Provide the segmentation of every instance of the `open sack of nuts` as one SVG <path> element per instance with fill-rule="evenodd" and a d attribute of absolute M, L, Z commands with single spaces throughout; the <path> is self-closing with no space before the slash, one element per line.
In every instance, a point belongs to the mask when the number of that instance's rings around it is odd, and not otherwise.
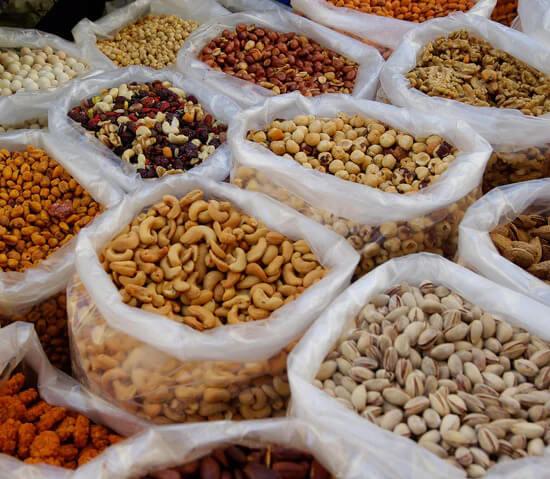
<path fill-rule="evenodd" d="M 520 0 L 518 7 L 519 17 L 521 25 L 521 31 L 547 46 L 550 46 L 550 0 Z"/>
<path fill-rule="evenodd" d="M 142 67 L 128 67 L 107 72 L 74 84 L 65 97 L 59 100 L 49 112 L 50 128 L 60 140 L 80 150 L 79 163 L 92 165 L 127 191 L 131 191 L 143 184 L 142 180 L 158 178 L 166 174 L 175 174 L 190 171 L 220 181 L 228 177 L 230 166 L 229 148 L 225 145 L 227 124 L 239 112 L 239 107 L 230 99 L 222 93 L 172 71 L 156 71 Z"/>
<path fill-rule="evenodd" d="M 18 322 L 0 330 L 0 366 L 2 370 L 0 389 L 1 414 L 0 419 L 0 476 L 16 479 L 66 479 L 77 477 L 98 479 L 106 476 L 80 474 L 85 464 L 97 471 L 98 463 L 102 464 L 102 453 L 131 434 L 138 432 L 147 426 L 144 422 L 93 395 L 73 379 L 53 368 L 46 358 L 32 326 Z"/>
<path fill-rule="evenodd" d="M 0 32 L 0 110 L 7 108 L 23 110 L 40 106 L 46 109 L 55 99 L 60 97 L 66 91 L 66 87 L 77 77 L 82 77 L 106 68 L 105 62 L 87 58 L 81 48 L 55 35 L 36 30 L 1 27 Z"/>
<path fill-rule="evenodd" d="M 123 67 L 133 65 L 141 65 L 159 69 L 171 66 L 175 63 L 177 53 L 189 35 L 203 22 L 230 13 L 214 0 L 204 0 L 199 2 L 191 0 L 138 0 L 117 10 L 94 22 L 87 19 L 82 20 L 72 29 L 76 44 L 81 47 L 87 58 L 95 58 L 108 64 L 112 67 Z"/>
<path fill-rule="evenodd" d="M 204 24 L 190 37 L 178 55 L 177 68 L 196 79 L 221 91 L 243 106 L 249 106 L 261 103 L 269 96 L 296 91 L 308 96 L 315 96 L 325 93 L 344 93 L 360 98 L 373 98 L 378 84 L 378 76 L 384 61 L 376 49 L 282 9 L 261 12 L 235 13 Z"/>
<path fill-rule="evenodd" d="M 130 195 L 86 235 L 79 237 L 77 267 L 80 282 L 73 283 L 68 296 L 69 325 L 77 376 L 94 391 L 154 423 L 183 422 L 218 419 L 252 419 L 284 414 L 289 395 L 286 373 L 286 358 L 291 347 L 315 318 L 348 283 L 358 260 L 357 254 L 343 239 L 312 221 L 262 195 L 242 191 L 232 186 L 189 175 L 170 177 Z"/>
<path fill-rule="evenodd" d="M 541 144 L 546 140 L 550 126 L 550 50 L 526 35 L 476 15 L 457 14 L 447 18 L 436 19 L 410 32 L 392 56 L 385 64 L 380 77 L 382 88 L 392 104 L 411 108 L 429 113 L 436 112 L 441 116 L 467 121 L 476 131 L 493 145 L 510 144 L 522 144 L 528 136 L 533 144 Z"/>
<path fill-rule="evenodd" d="M 467 12 L 489 18 L 497 0 L 462 0 L 456 1 L 440 0 L 421 2 L 414 0 L 381 1 L 367 0 L 292 0 L 291 4 L 294 9 L 314 21 L 332 28 L 345 31 L 383 46 L 393 49 L 397 48 L 406 33 L 415 28 L 418 24 L 433 18 L 445 16 L 457 12 Z"/>
<path fill-rule="evenodd" d="M 545 477 L 549 462 L 547 445 L 550 440 L 548 413 L 550 361 L 550 346 L 547 319 L 550 313 L 548 307 L 486 279 L 443 258 L 426 253 L 392 260 L 355 283 L 336 299 L 304 336 L 289 358 L 289 376 L 293 393 L 293 413 L 312 424 L 333 427 L 338 424 L 350 441 L 361 443 L 364 455 L 354 464 L 360 471 L 365 463 L 376 470 L 373 476 L 388 479 L 421 477 L 457 479 L 467 477 Z"/>
<path fill-rule="evenodd" d="M 550 305 L 550 221 L 550 180 L 544 179 L 510 185 L 493 190 L 475 203 L 467 213 L 460 227 L 458 259 L 460 263 L 488 278 L 507 287 L 516 290 L 545 304 Z"/>
<path fill-rule="evenodd" d="M 329 431 L 319 428 L 312 428 L 309 424 L 297 419 L 279 419 L 238 422 L 220 421 L 208 424 L 171 425 L 154 428 L 139 434 L 109 449 L 96 460 L 81 468 L 82 477 L 129 479 L 287 479 L 364 479 L 365 475 L 347 474 L 348 465 L 360 454 L 361 445 L 347 442 L 341 431 Z M 98 476 L 91 476 L 94 471 Z"/>
<path fill-rule="evenodd" d="M 490 146 L 462 121 L 452 121 L 384 104 L 337 95 L 308 99 L 294 93 L 267 100 L 264 105 L 244 111 L 230 128 L 229 136 L 235 162 L 231 181 L 244 189 L 261 191 L 289 205 L 345 237 L 361 255 L 358 277 L 393 257 L 424 251 L 442 254 L 452 258 L 455 253 L 458 236 L 458 225 L 467 207 L 479 197 L 481 180 L 490 152 Z"/>

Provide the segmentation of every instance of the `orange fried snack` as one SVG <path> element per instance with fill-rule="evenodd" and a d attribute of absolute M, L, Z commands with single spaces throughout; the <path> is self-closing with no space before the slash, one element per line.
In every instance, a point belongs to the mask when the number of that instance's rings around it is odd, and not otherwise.
<path fill-rule="evenodd" d="M 51 405 L 41 399 L 37 390 L 33 388 L 23 389 L 25 377 L 19 372 L 0 385 L 0 452 L 11 455 L 30 464 L 46 464 L 73 469 L 91 460 L 108 447 L 124 439 L 107 428 L 94 423 L 84 416 L 61 407 Z"/>

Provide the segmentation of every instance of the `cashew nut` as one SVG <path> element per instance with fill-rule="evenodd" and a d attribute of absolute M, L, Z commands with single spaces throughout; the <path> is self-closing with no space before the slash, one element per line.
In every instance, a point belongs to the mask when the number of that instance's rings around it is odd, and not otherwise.
<path fill-rule="evenodd" d="M 199 226 L 194 226 L 189 229 L 180 237 L 179 241 L 184 244 L 193 244 L 198 242 L 204 238 L 208 242 L 216 240 L 216 235 L 214 231 L 210 228 L 206 226 L 202 225 L 197 225 Z"/>
<path fill-rule="evenodd" d="M 268 297 L 263 289 L 257 288 L 252 294 L 252 298 L 254 305 L 258 308 L 269 311 L 273 311 L 277 309 L 283 305 L 283 300 L 276 296 Z"/>

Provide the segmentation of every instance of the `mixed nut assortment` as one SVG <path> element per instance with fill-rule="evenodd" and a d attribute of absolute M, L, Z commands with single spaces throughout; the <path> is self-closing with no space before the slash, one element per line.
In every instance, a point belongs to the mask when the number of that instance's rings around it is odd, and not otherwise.
<path fill-rule="evenodd" d="M 186 20 L 174 15 L 147 15 L 136 22 L 126 26 L 116 33 L 112 39 L 97 40 L 97 47 L 118 66 L 123 67 L 131 65 L 144 65 L 157 69 L 161 69 L 175 62 L 177 54 L 187 37 L 200 25 L 196 21 Z"/>
<path fill-rule="evenodd" d="M 518 0 L 497 0 L 496 6 L 492 13 L 491 18 L 492 20 L 503 24 L 509 26 L 513 23 L 518 14 Z"/>
<path fill-rule="evenodd" d="M 257 419 L 285 416 L 290 394 L 290 389 L 286 372 L 287 357 L 292 348 L 293 343 L 268 360 L 244 363 L 225 361 L 180 361 L 108 325 L 99 312 L 81 283 L 75 283 L 69 292 L 70 330 L 75 350 L 73 372 L 90 390 L 123 408 L 155 424 L 183 423 L 200 421 Z"/>
<path fill-rule="evenodd" d="M 550 423 L 548 405 L 550 398 L 550 343 L 496 317 L 443 286 L 426 281 L 417 287 L 403 283 L 371 298 L 355 319 L 355 328 L 351 329 L 328 355 L 318 371 L 315 385 L 344 405 L 382 428 L 411 439 L 443 459 L 466 471 L 469 478 L 482 477 L 491 466 L 497 463 L 532 456 L 541 456 L 550 442 Z"/>
<path fill-rule="evenodd" d="M 395 1 L 375 0 L 329 0 L 334 6 L 348 8 L 366 13 L 403 20 L 410 21 L 417 23 L 426 21 L 434 18 L 446 16 L 455 12 L 465 12 L 472 8 L 476 2 L 473 0 L 430 0 L 426 1 L 418 0 L 399 0 Z"/>
<path fill-rule="evenodd" d="M 62 85 L 77 76 L 82 74 L 88 69 L 87 65 L 80 60 L 69 55 L 65 51 L 55 50 L 48 46 L 43 48 L 0 48 L 0 95 L 7 96 L 18 93 L 53 89 Z"/>
<path fill-rule="evenodd" d="M 122 440 L 120 436 L 101 425 L 95 424 L 85 416 L 62 407 L 52 405 L 43 400 L 35 388 L 25 387 L 26 379 L 22 373 L 17 373 L 0 385 L 0 452 L 17 458 L 29 464 L 45 464 L 73 469 L 90 461 L 108 447 Z"/>
<path fill-rule="evenodd" d="M 204 110 L 197 98 L 174 86 L 169 81 L 154 81 L 146 83 L 136 83 L 122 84 L 117 87 L 102 90 L 98 95 L 85 100 L 68 112 L 68 116 L 87 130 L 126 162 L 133 166 L 143 178 L 156 178 L 168 174 L 186 171 L 202 163 L 225 141 L 227 127 Z"/>
<path fill-rule="evenodd" d="M 102 206 L 96 202 L 84 188 L 59 164 L 43 150 L 29 145 L 25 151 L 9 151 L 5 149 L 0 149 L 0 271 L 22 271 L 37 265 L 60 247 L 66 244 L 102 210 Z"/>
<path fill-rule="evenodd" d="M 313 115 L 301 115 L 289 120 L 274 120 L 265 130 L 249 131 L 247 139 L 264 145 L 277 155 L 293 159 L 306 168 L 332 174 L 342 179 L 381 189 L 386 192 L 401 193 L 413 193 L 426 187 L 435 181 L 445 172 L 457 153 L 455 148 L 438 135 L 426 137 L 416 137 L 388 126 L 377 120 L 359 115 L 351 116 L 345 113 L 339 113 L 336 118 L 318 118 Z"/>
<path fill-rule="evenodd" d="M 201 331 L 224 325 L 266 319 L 274 311 L 294 300 L 307 288 L 323 278 L 326 272 L 304 240 L 292 241 L 281 234 L 270 230 L 262 223 L 253 217 L 240 212 L 228 201 L 205 200 L 202 190 L 193 190 L 180 199 L 167 195 L 145 213 L 141 214 L 105 247 L 100 258 L 104 267 L 120 290 L 123 301 L 132 306 L 163 315 Z"/>
<path fill-rule="evenodd" d="M 64 291 L 34 306 L 28 311 L 24 313 L 19 313 L 10 316 L 0 315 L 0 327 L 3 327 L 14 322 L 19 321 L 28 322 L 33 324 L 40 340 L 42 346 L 50 362 L 56 367 L 66 372 L 70 372 L 70 355 L 67 325 L 66 294 Z"/>
<path fill-rule="evenodd" d="M 234 31 L 226 30 L 211 40 L 201 51 L 199 59 L 214 69 L 259 85 L 277 94 L 299 91 L 306 96 L 314 96 L 326 93 L 352 93 L 358 71 L 358 64 L 306 37 L 294 32 L 284 33 L 251 24 L 238 24 Z"/>
<path fill-rule="evenodd" d="M 10 124 L 0 125 L 0 133 L 4 133 L 11 132 L 22 129 L 46 129 L 48 126 L 48 120 L 46 116 L 42 118 L 38 118 L 24 121 L 24 122 L 14 124 Z"/>
<path fill-rule="evenodd" d="M 537 116 L 550 112 L 550 76 L 534 68 L 505 52 L 492 46 L 488 41 L 474 36 L 463 29 L 429 42 L 423 49 L 415 68 L 406 75 L 411 87 L 431 96 L 447 98 L 471 105 L 515 109 L 526 115 Z"/>
<path fill-rule="evenodd" d="M 524 214 L 520 215 L 510 223 L 497 226 L 490 234 L 491 238 L 501 255 L 538 278 L 550 284 L 550 216 L 542 214 Z"/>
<path fill-rule="evenodd" d="M 333 477 L 311 454 L 295 449 L 278 446 L 268 446 L 264 448 L 251 448 L 238 445 L 233 445 L 217 449 L 205 457 L 175 468 L 152 473 L 142 479 L 261 479 L 332 479 Z"/>

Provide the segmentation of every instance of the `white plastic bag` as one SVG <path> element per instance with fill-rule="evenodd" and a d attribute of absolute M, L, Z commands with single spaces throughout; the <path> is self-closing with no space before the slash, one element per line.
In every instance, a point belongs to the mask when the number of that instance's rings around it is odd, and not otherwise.
<path fill-rule="evenodd" d="M 519 19 L 522 31 L 542 43 L 548 48 L 550 47 L 550 0 L 520 0 L 518 7 Z"/>
<path fill-rule="evenodd" d="M 550 286 L 501 255 L 488 234 L 497 226 L 511 222 L 519 215 L 524 213 L 545 214 L 550 214 L 550 180 L 546 179 L 519 183 L 494 189 L 475 203 L 468 211 L 460 227 L 458 261 L 462 264 L 491 280 L 522 293 L 550 306 Z"/>
<path fill-rule="evenodd" d="M 158 181 L 155 179 L 143 180 L 133 166 L 123 160 L 89 132 L 68 117 L 68 112 L 81 101 L 97 94 L 104 88 L 117 87 L 123 83 L 138 82 L 151 82 L 157 80 L 169 81 L 175 86 L 182 88 L 188 94 L 194 95 L 208 112 L 218 119 L 228 124 L 240 110 L 236 104 L 222 93 L 172 71 L 163 70 L 158 71 L 143 67 L 134 66 L 109 71 L 74 83 L 63 98 L 59 99 L 49 110 L 49 127 L 58 140 L 70 144 L 72 148 L 79 151 L 78 160 L 79 165 L 89 165 L 95 168 L 127 191 L 132 191 L 144 184 Z M 230 166 L 230 153 L 227 145 L 221 145 L 208 159 L 188 172 L 192 172 L 221 181 L 228 177 Z"/>
<path fill-rule="evenodd" d="M 171 467 L 180 466 L 200 458 L 218 448 L 237 444 L 247 447 L 256 448 L 269 445 L 275 445 L 297 449 L 311 453 L 338 479 L 364 479 L 370 476 L 368 468 L 350 474 L 349 469 L 362 453 L 360 444 L 353 444 L 346 440 L 343 430 L 332 430 L 322 427 L 314 428 L 306 422 L 293 418 L 239 422 L 220 421 L 208 424 L 175 425 L 158 427 L 139 434 L 128 440 L 107 449 L 98 459 L 87 464 L 78 469 L 72 479 L 106 479 L 110 478 L 125 479 L 138 479 L 149 473 Z"/>
<path fill-rule="evenodd" d="M 43 127 L 47 129 L 48 105 L 26 105 L 23 107 L 12 102 L 4 105 L 0 109 L 0 128 L 7 129 L 21 129 L 20 126 L 29 121 L 39 120 Z M 0 134 L 8 133 L 12 133 L 0 130 Z"/>
<path fill-rule="evenodd" d="M 198 58 L 204 46 L 226 29 L 233 30 L 239 23 L 253 24 L 280 32 L 296 32 L 317 42 L 322 46 L 330 49 L 358 63 L 359 68 L 352 96 L 359 98 L 374 98 L 378 84 L 378 77 L 384 61 L 376 49 L 338 33 L 304 18 L 281 9 L 263 12 L 246 12 L 232 14 L 204 24 L 192 34 L 178 54 L 177 67 L 179 71 L 187 73 L 192 77 L 223 92 L 244 107 L 262 103 L 267 97 L 275 95 L 272 91 L 255 84 L 210 68 Z"/>
<path fill-rule="evenodd" d="M 522 327 L 546 340 L 550 340 L 550 330 L 546 324 L 550 309 L 540 303 L 479 276 L 470 271 L 440 257 L 428 254 L 419 254 L 390 261 L 356 282 L 337 298 L 308 331 L 289 357 L 289 375 L 293 396 L 293 414 L 313 425 L 337 423 L 344 427 L 349 441 L 361 442 L 364 454 L 354 465 L 360 470 L 367 465 L 376 469 L 375 477 L 382 479 L 420 478 L 449 479 L 465 478 L 465 473 L 444 461 L 412 441 L 382 429 L 348 409 L 312 384 L 322 362 L 341 336 L 355 325 L 355 318 L 372 296 L 402 282 L 417 285 L 424 280 L 430 280 L 435 284 L 445 286 L 479 307 L 507 321 L 512 325 Z M 515 460 L 505 464 L 500 464 L 490 469 L 487 478 L 499 478 L 544 477 L 542 466 L 548 468 L 549 458 Z"/>
<path fill-rule="evenodd" d="M 0 47 L 9 48 L 20 48 L 24 47 L 35 48 L 42 48 L 48 46 L 54 49 L 62 50 L 71 56 L 83 61 L 89 67 L 79 78 L 83 78 L 99 71 L 104 70 L 107 66 L 105 62 L 92 58 L 87 58 L 83 50 L 71 42 L 69 42 L 55 35 L 43 32 L 37 30 L 2 27 L 0 30 Z M 69 85 L 75 81 L 73 79 L 65 84 L 52 90 L 40 90 L 33 92 L 26 91 L 7 96 L 0 96 L 0 111 L 10 107 L 13 111 L 24 110 L 28 108 L 38 108 L 47 109 L 51 103 L 65 94 Z"/>
<path fill-rule="evenodd" d="M 74 379 L 52 367 L 44 354 L 32 325 L 17 322 L 0 330 L 0 366 L 3 378 L 7 379 L 15 368 L 21 364 L 29 367 L 38 375 L 37 386 L 41 397 L 49 403 L 82 413 L 97 423 L 102 424 L 125 436 L 137 433 L 146 428 L 146 423 L 98 398 L 86 390 Z M 0 477 L 14 479 L 68 479 L 74 477 L 97 477 L 93 476 L 80 475 L 80 468 L 75 471 L 46 465 L 33 465 L 27 464 L 11 456 L 0 454 Z M 104 458 L 100 455 L 88 464 L 88 468 L 92 469 L 103 462 Z"/>
<path fill-rule="evenodd" d="M 93 59 L 107 64 L 112 68 L 118 68 L 110 59 L 99 50 L 96 43 L 99 38 L 111 38 L 122 28 L 137 21 L 148 14 L 159 15 L 175 15 L 185 20 L 194 20 L 203 23 L 219 16 L 227 15 L 229 12 L 214 0 L 202 0 L 198 2 L 194 0 L 136 0 L 135 2 L 113 11 L 100 19 L 93 22 L 86 18 L 82 20 L 74 27 L 72 31 L 75 42 L 82 50 L 87 58 Z"/>
<path fill-rule="evenodd" d="M 412 22 L 360 12 L 356 10 L 335 6 L 327 0 L 292 0 L 291 4 L 294 9 L 314 21 L 332 28 L 338 29 L 368 40 L 380 45 L 394 49 L 398 47 L 405 34 L 420 25 Z M 498 0 L 477 0 L 476 5 L 468 12 L 485 17 L 490 16 Z"/>
<path fill-rule="evenodd" d="M 384 65 L 380 77 L 383 90 L 392 103 L 426 112 L 435 112 L 439 115 L 468 122 L 476 131 L 493 145 L 510 144 L 521 144 L 528 136 L 533 144 L 542 143 L 550 130 L 550 114 L 534 117 L 525 115 L 518 110 L 492 107 L 482 107 L 469 105 L 453 100 L 429 96 L 411 87 L 405 75 L 416 66 L 417 59 L 426 44 L 435 39 L 459 30 L 465 30 L 488 41 L 494 47 L 502 50 L 549 75 L 550 73 L 550 50 L 522 33 L 476 15 L 458 14 L 428 22 L 408 33 L 403 42 Z"/>
<path fill-rule="evenodd" d="M 455 234 L 465 206 L 477 197 L 482 176 L 491 151 L 490 146 L 463 121 L 454 121 L 376 102 L 356 99 L 346 95 L 326 95 L 310 99 L 294 93 L 269 99 L 262 105 L 245 110 L 231 126 L 228 135 L 234 157 L 232 180 L 240 186 L 261 191 L 289 204 L 339 231 L 342 223 L 332 217 L 340 218 L 356 224 L 343 229 L 351 243 L 355 241 L 360 229 L 378 226 L 390 222 L 411 222 L 425 216 L 432 217 L 430 227 L 453 216 L 452 224 Z M 459 154 L 439 180 L 421 191 L 408 195 L 384 192 L 375 188 L 337 178 L 333 175 L 303 168 L 297 161 L 277 156 L 264 146 L 245 139 L 248 131 L 267 127 L 273 119 L 292 119 L 295 115 L 311 114 L 317 116 L 335 116 L 340 112 L 355 114 L 377 119 L 396 128 L 419 136 L 440 135 L 459 150 Z M 472 198 L 462 201 L 474 192 Z M 361 249 L 369 245 L 358 244 Z M 377 242 L 382 243 L 383 239 L 378 237 Z"/>
<path fill-rule="evenodd" d="M 74 270 L 74 249 L 76 241 L 73 240 L 60 248 L 37 265 L 22 272 L 0 272 L 0 314 L 9 315 L 16 313 L 20 314 L 25 310 L 57 293 L 65 288 Z M 18 132 L 5 134 L 0 136 L 0 147 L 12 151 L 24 150 L 28 144 L 44 150 L 70 173 L 77 182 L 90 193 L 92 197 L 106 208 L 110 208 L 121 200 L 123 195 L 120 189 L 106 180 L 99 170 L 94 169 L 91 165 L 79 164 L 78 158 L 79 154 L 78 150 L 72 150 L 56 140 L 51 134 L 37 130 L 22 130 Z"/>
<path fill-rule="evenodd" d="M 276 0 L 217 0 L 223 7 L 227 8 L 230 12 L 253 11 L 265 11 L 275 9 L 288 9 L 289 7 L 281 3 Z"/>

